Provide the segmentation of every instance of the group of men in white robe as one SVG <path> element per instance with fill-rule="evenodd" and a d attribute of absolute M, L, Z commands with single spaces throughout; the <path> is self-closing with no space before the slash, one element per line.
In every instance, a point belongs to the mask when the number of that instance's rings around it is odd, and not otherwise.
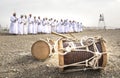
<path fill-rule="evenodd" d="M 37 16 L 32 17 L 32 13 L 31 15 L 30 13 L 28 18 L 25 14 L 24 16 L 22 15 L 18 18 L 16 17 L 16 13 L 13 13 L 13 14 L 10 19 L 11 22 L 10 25 L 9 33 L 12 34 L 22 34 L 20 35 L 25 34 L 35 34 L 42 33 L 46 33 L 50 34 L 52 32 L 62 33 L 75 32 L 79 32 L 83 31 L 82 27 L 82 23 L 77 22 L 73 20 L 73 21 L 66 19 L 64 20 L 62 19 L 58 21 L 58 20 L 51 18 L 50 19 L 46 18 L 41 19 L 40 16 L 36 17 Z"/>
<path fill-rule="evenodd" d="M 16 13 L 12 13 L 14 14 L 10 17 L 10 24 L 9 33 L 12 34 L 28 34 L 28 29 L 27 20 L 27 16 L 25 15 L 26 16 L 21 15 L 18 19 L 16 16 Z"/>

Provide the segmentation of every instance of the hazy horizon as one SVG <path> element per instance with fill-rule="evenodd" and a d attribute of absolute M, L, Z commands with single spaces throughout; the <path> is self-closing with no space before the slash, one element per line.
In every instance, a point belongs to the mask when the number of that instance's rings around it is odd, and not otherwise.
<path fill-rule="evenodd" d="M 18 17 L 22 14 L 29 15 L 30 13 L 34 15 L 32 16 L 39 16 L 43 18 L 43 17 L 54 18 L 58 19 L 58 18 L 75 20 L 83 23 L 84 26 L 98 26 L 99 16 L 102 12 L 104 15 L 106 26 L 111 27 L 120 28 L 120 21 L 119 23 L 120 17 L 120 0 L 23 0 L 18 0 L 12 1 L 8 0 L 4 0 L 0 2 L 0 7 L 1 11 L 0 16 L 0 22 L 1 26 L 7 26 L 9 27 L 10 20 L 10 16 L 11 16 L 13 12 L 16 12 Z"/>

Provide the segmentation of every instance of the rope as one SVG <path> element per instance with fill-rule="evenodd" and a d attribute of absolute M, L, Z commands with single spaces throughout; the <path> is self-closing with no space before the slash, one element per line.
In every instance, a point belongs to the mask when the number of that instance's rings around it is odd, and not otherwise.
<path fill-rule="evenodd" d="M 94 40 L 94 38 L 93 37 L 89 37 L 85 36 L 86 37 L 82 37 L 80 41 L 80 44 L 83 46 L 88 46 L 93 44 Z M 88 43 L 88 41 L 91 41 L 91 43 Z M 84 42 L 87 42 L 85 45 Z"/>

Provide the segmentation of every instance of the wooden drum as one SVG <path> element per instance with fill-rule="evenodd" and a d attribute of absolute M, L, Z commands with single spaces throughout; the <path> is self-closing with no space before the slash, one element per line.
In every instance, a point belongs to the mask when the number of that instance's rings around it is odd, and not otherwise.
<path fill-rule="evenodd" d="M 43 40 L 38 40 L 40 41 L 37 41 L 33 44 L 31 48 L 31 52 L 33 56 L 34 57 L 39 60 L 44 60 L 48 58 L 51 52 L 51 48 L 52 50 L 51 46 L 47 41 Z"/>
<path fill-rule="evenodd" d="M 80 43 L 72 41 L 76 47 L 76 48 L 65 54 L 63 53 L 67 52 L 64 50 L 60 50 L 66 48 L 66 42 L 68 42 L 69 44 L 70 41 L 66 39 L 62 39 L 58 41 L 58 49 L 59 55 L 58 53 L 59 61 L 59 67 L 60 71 L 69 71 L 67 72 L 74 70 L 72 71 L 76 71 L 88 69 L 98 69 L 102 68 L 103 69 L 106 65 L 107 61 L 107 57 L 105 44 L 103 39 L 101 37 L 99 38 L 94 38 L 95 42 L 94 40 L 94 45 L 93 43 L 89 45 L 84 46 L 83 47 Z M 98 51 L 96 53 L 96 47 Z M 61 52 L 62 53 L 64 54 L 62 56 Z M 66 69 L 71 69 L 69 70 Z"/>

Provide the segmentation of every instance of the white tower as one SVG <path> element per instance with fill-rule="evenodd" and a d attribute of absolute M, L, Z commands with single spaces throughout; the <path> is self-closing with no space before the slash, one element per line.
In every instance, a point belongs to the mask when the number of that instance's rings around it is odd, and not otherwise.
<path fill-rule="evenodd" d="M 104 19 L 104 15 L 102 14 L 100 14 L 98 25 L 98 28 L 106 29 L 105 20 Z"/>

